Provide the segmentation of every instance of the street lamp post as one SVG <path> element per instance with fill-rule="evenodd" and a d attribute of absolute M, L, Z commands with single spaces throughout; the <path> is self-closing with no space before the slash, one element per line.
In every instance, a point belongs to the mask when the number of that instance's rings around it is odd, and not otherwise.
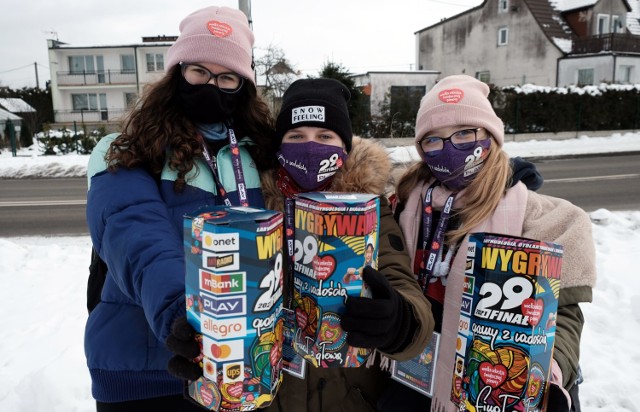
<path fill-rule="evenodd" d="M 6 125 L 11 145 L 12 155 L 14 157 L 18 156 L 17 155 L 15 131 L 13 124 L 14 123 L 10 120 L 12 119 L 7 119 Z"/>

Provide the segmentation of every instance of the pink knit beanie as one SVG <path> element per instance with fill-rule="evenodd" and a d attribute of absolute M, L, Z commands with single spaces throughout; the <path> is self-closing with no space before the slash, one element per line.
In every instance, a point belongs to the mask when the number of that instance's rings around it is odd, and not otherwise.
<path fill-rule="evenodd" d="M 468 75 L 453 75 L 441 79 L 422 99 L 416 120 L 415 135 L 415 142 L 420 154 L 419 140 L 429 132 L 435 129 L 452 126 L 471 126 L 484 128 L 492 135 L 500 147 L 504 142 L 504 126 L 502 121 L 495 113 L 490 102 L 487 98 L 490 88 L 484 83 Z"/>
<path fill-rule="evenodd" d="M 177 40 L 169 49 L 167 53 L 167 68 L 171 68 L 182 61 L 192 63 L 202 62 L 219 64 L 228 68 L 255 84 L 254 73 L 252 66 L 252 49 L 254 42 L 254 36 L 248 25 L 248 20 L 245 14 L 239 10 L 226 7 L 212 6 L 195 11 L 182 20 L 180 24 L 180 34 Z"/>

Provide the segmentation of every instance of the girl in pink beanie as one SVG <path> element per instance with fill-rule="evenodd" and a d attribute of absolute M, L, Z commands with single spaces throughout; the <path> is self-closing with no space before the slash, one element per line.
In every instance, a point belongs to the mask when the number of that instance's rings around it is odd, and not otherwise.
<path fill-rule="evenodd" d="M 508 155 L 502 149 L 504 138 L 503 122 L 496 115 L 488 98 L 489 86 L 465 74 L 441 79 L 423 98 L 417 115 L 415 144 L 422 160 L 407 170 L 397 184 L 395 212 L 408 248 L 412 252 L 412 267 L 431 305 L 440 337 L 438 349 L 435 353 L 435 370 L 432 383 L 433 397 L 427 398 L 409 390 L 395 397 L 397 410 L 412 407 L 411 400 L 423 410 L 452 412 L 460 410 L 451 400 L 451 394 L 457 390 L 452 379 L 455 367 L 458 330 L 467 263 L 468 234 L 478 232 L 488 232 L 559 243 L 564 247 L 560 296 L 551 373 L 550 393 L 547 411 L 578 411 L 579 349 L 583 318 L 579 303 L 590 302 L 596 275 L 594 257 L 595 253 L 589 217 L 583 210 L 562 199 L 537 194 L 515 179 Z"/>
<path fill-rule="evenodd" d="M 94 249 L 103 265 L 105 275 L 100 282 L 89 289 L 90 312 L 85 331 L 85 351 L 98 411 L 198 411 L 202 408 L 183 399 L 183 381 L 169 373 L 168 363 L 174 352 L 165 344 L 173 332 L 173 322 L 186 317 L 184 290 L 183 215 L 206 205 L 241 205 L 264 208 L 259 172 L 273 167 L 276 161 L 273 119 L 266 104 L 257 96 L 252 60 L 253 35 L 245 15 L 237 9 L 212 6 L 195 11 L 181 21 L 179 38 L 168 50 L 165 76 L 149 86 L 124 120 L 121 133 L 106 136 L 98 143 L 89 160 L 88 175 L 87 221 Z"/>

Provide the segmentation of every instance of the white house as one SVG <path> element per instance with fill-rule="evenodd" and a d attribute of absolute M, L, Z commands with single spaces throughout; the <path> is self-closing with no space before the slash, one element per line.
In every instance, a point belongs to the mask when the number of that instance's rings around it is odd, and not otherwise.
<path fill-rule="evenodd" d="M 74 122 L 90 125 L 105 125 L 109 128 L 114 128 L 128 106 L 135 102 L 145 86 L 159 79 L 165 72 L 165 56 L 168 49 L 178 37 L 172 36 L 142 37 L 142 44 L 76 47 L 54 40 L 48 40 L 49 64 L 51 75 L 51 91 L 55 122 L 54 126 L 67 127 Z"/>

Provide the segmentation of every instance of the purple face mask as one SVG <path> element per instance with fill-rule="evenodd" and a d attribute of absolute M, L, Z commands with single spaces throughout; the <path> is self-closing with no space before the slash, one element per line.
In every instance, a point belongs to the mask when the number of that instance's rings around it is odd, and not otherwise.
<path fill-rule="evenodd" d="M 309 190 L 313 190 L 321 186 L 338 171 L 346 160 L 347 156 L 342 147 L 340 147 L 313 142 L 306 142 L 304 143 L 283 143 L 277 154 L 279 162 L 291 177 L 302 189 Z"/>
<path fill-rule="evenodd" d="M 478 140 L 475 145 L 467 149 L 457 149 L 448 141 L 445 142 L 442 150 L 429 153 L 430 154 L 423 153 L 423 159 L 429 167 L 435 178 L 448 187 L 453 190 L 459 190 L 467 186 L 474 176 L 478 173 L 481 168 L 491 143 L 490 139 Z"/>

